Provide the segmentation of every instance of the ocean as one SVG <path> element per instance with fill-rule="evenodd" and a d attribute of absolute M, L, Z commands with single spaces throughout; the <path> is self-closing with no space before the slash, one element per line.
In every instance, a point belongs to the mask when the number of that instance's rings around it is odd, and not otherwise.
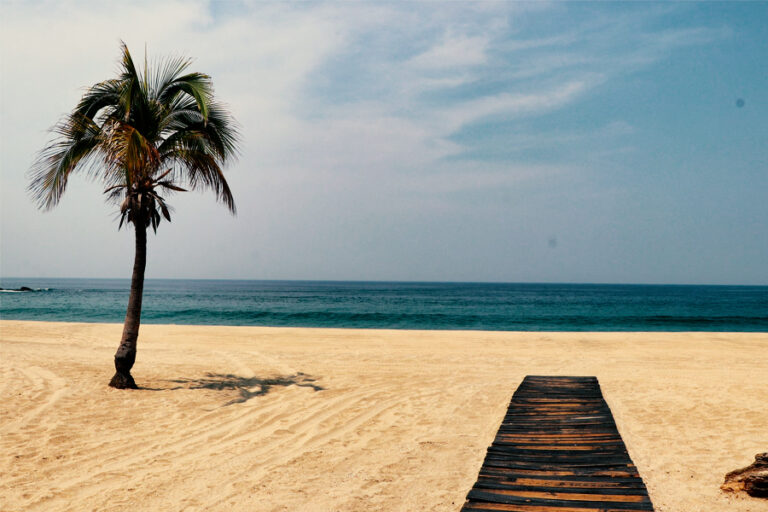
<path fill-rule="evenodd" d="M 715 331 L 768 332 L 768 286 L 731 286 L 459 283 L 180 280 L 148 279 L 145 284 L 142 323 L 406 329 L 524 331 Z M 123 322 L 130 286 L 129 279 L 31 279 L 4 278 L 0 282 L 2 288 L 32 287 L 30 292 L 0 292 L 0 319 L 83 322 Z"/>

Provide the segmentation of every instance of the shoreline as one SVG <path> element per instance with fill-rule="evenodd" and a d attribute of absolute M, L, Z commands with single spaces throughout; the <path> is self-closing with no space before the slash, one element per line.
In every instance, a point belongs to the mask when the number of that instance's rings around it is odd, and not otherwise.
<path fill-rule="evenodd" d="M 514 391 L 526 374 L 597 375 L 621 434 L 659 512 L 691 512 L 702 510 L 757 511 L 766 504 L 762 500 L 725 494 L 718 489 L 726 472 L 746 465 L 768 445 L 763 379 L 768 367 L 768 333 L 678 332 L 607 332 L 406 330 L 142 324 L 134 375 L 141 391 L 118 391 L 107 387 L 122 324 L 41 322 L 0 320 L 0 452 L 7 454 L 0 464 L 0 510 L 120 510 L 129 506 L 138 510 L 290 510 L 459 511 Z"/>
<path fill-rule="evenodd" d="M 387 328 L 373 327 L 286 326 L 276 325 L 216 324 L 153 323 L 152 320 L 142 320 L 140 326 L 192 328 L 232 328 L 255 329 L 275 329 L 279 330 L 288 329 L 340 331 L 375 331 L 398 333 L 407 332 L 430 333 L 448 333 L 471 334 L 493 333 L 517 335 L 554 334 L 566 334 L 575 335 L 596 334 L 631 335 L 635 334 L 648 335 L 672 334 L 677 335 L 707 335 L 768 335 L 768 331 L 746 331 L 664 330 L 518 330 L 470 329 L 451 329 L 445 328 L 417 329 L 406 327 L 391 327 Z M 101 326 L 123 326 L 125 322 L 85 321 L 39 320 L 15 319 L 0 318 L 0 327 L 3 322 L 10 323 L 78 325 Z"/>

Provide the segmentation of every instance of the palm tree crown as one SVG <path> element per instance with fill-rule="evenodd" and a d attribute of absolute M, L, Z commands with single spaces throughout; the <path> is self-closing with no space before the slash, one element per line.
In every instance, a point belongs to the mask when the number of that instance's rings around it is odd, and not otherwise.
<path fill-rule="evenodd" d="M 30 171 L 30 192 L 40 208 L 49 209 L 57 204 L 66 188 L 69 176 L 76 171 L 84 171 L 92 177 L 104 180 L 107 198 L 120 204 L 120 227 L 124 222 L 141 223 L 156 230 L 162 216 L 170 220 L 169 208 L 158 189 L 168 193 L 187 189 L 206 188 L 213 190 L 218 198 L 231 212 L 235 213 L 234 199 L 222 171 L 222 166 L 235 156 L 238 135 L 232 118 L 227 110 L 213 100 L 213 88 L 209 75 L 193 72 L 185 72 L 191 61 L 183 58 L 169 59 L 152 69 L 145 64 L 143 72 L 136 68 L 127 47 L 123 42 L 120 77 L 95 84 L 87 90 L 75 109 L 52 129 L 57 137 L 40 152 Z"/>

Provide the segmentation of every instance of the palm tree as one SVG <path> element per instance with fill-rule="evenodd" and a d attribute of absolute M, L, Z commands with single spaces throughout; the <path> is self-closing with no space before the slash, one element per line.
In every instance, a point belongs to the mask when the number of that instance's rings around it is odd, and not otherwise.
<path fill-rule="evenodd" d="M 150 70 L 145 59 L 143 72 L 137 69 L 125 44 L 121 42 L 122 58 L 119 77 L 89 87 L 75 109 L 51 129 L 55 137 L 39 154 L 29 171 L 30 183 L 28 188 L 39 207 L 46 210 L 56 206 L 65 190 L 70 176 L 77 170 L 104 181 L 107 199 L 119 205 L 120 227 L 129 223 L 135 227 L 135 257 L 129 298 L 122 337 L 114 359 L 116 372 L 108 385 L 117 388 L 138 388 L 130 372 L 134 364 L 139 330 L 146 259 L 147 228 L 151 226 L 155 232 L 162 218 L 171 221 L 170 208 L 163 196 L 188 189 L 212 189 L 219 201 L 235 214 L 234 199 L 222 171 L 223 165 L 235 157 L 238 138 L 234 120 L 226 109 L 214 101 L 211 78 L 203 73 L 185 72 L 191 61 L 183 58 L 166 59 Z"/>

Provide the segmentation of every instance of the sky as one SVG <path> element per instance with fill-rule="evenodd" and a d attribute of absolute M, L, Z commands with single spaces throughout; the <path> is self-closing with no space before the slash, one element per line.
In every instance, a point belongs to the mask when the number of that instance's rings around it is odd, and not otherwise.
<path fill-rule="evenodd" d="M 217 2 L 195 1 L 111 2 L 13 2 L 0 0 L 0 277 L 131 277 L 134 238 L 130 229 L 119 230 L 115 205 L 104 202 L 103 185 L 75 175 L 57 208 L 39 211 L 26 191 L 30 163 L 51 138 L 49 128 L 74 107 L 87 87 L 117 74 L 122 39 L 137 61 L 183 55 L 194 59 L 191 69 L 211 75 L 217 99 L 228 105 L 242 134 L 239 159 L 225 170 L 239 210 L 233 218 L 209 191 L 173 195 L 174 217 L 148 239 L 147 278 L 170 278 L 722 284 L 768 285 L 768 2 L 594 3 L 562 2 Z"/>

